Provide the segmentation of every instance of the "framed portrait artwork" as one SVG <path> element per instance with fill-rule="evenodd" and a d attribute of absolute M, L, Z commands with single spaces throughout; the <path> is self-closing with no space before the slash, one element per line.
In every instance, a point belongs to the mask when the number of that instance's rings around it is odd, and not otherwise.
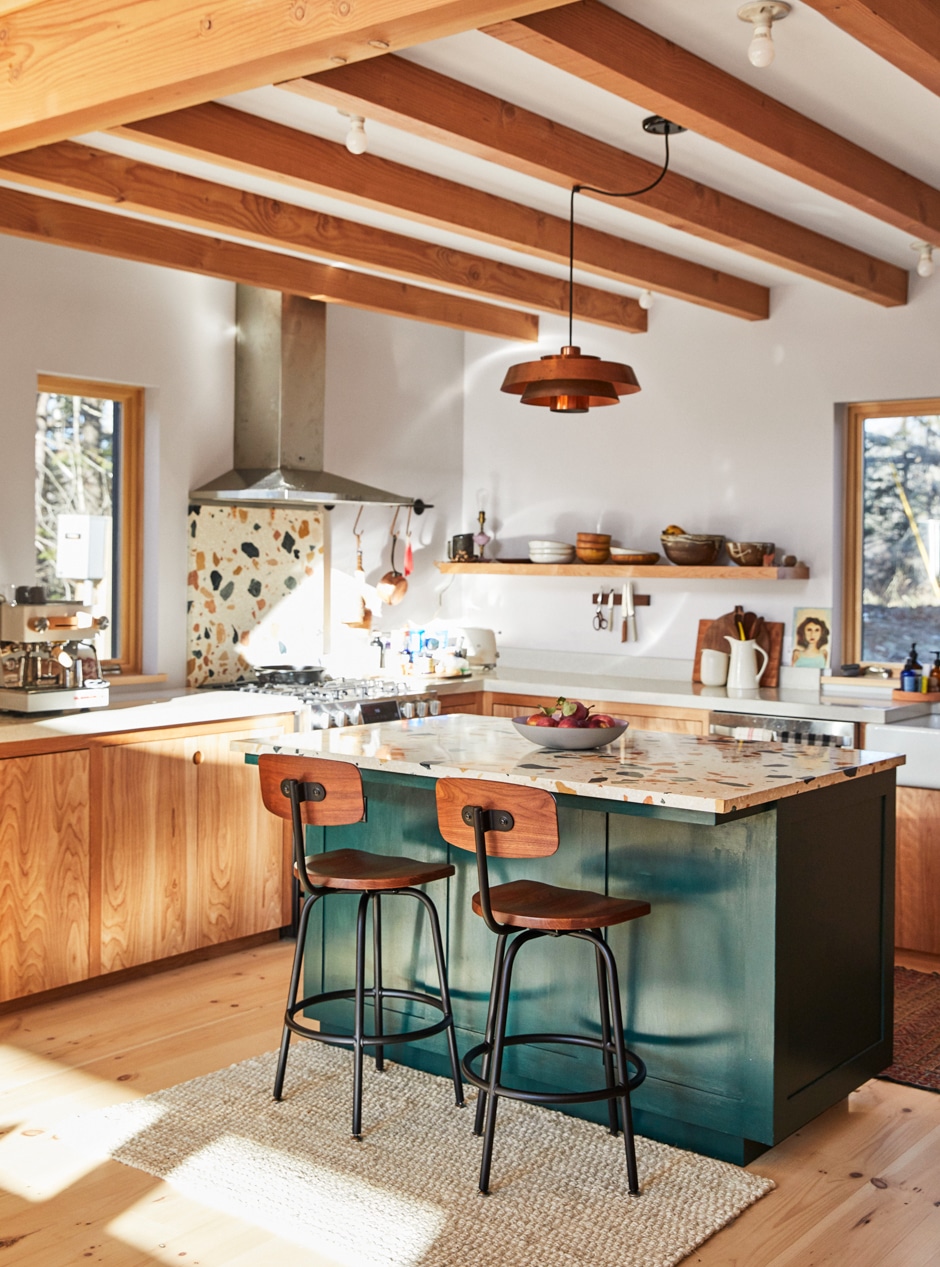
<path fill-rule="evenodd" d="M 822 608 L 808 607 L 794 609 L 792 666 L 828 670 L 830 663 L 832 628 L 832 608 Z"/>

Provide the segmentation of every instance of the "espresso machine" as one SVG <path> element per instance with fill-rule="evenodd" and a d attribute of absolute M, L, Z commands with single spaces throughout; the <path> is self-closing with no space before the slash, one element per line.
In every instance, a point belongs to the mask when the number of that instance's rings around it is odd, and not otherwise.
<path fill-rule="evenodd" d="M 94 639 L 108 624 L 107 617 L 95 617 L 90 606 L 70 601 L 48 601 L 42 586 L 16 586 L 13 602 L 0 598 L 0 711 L 23 713 L 41 713 L 66 710 L 81 710 L 106 706 L 109 701 L 109 683 L 102 676 Z"/>

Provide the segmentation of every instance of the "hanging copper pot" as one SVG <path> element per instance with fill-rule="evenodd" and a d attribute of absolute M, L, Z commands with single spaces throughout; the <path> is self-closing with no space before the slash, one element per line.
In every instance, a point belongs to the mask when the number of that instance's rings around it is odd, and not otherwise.
<path fill-rule="evenodd" d="M 391 569 L 383 575 L 377 585 L 376 589 L 382 601 L 389 606 L 396 605 L 401 602 L 407 592 L 408 582 L 404 575 L 398 571 L 395 561 L 395 550 L 398 539 L 398 535 L 395 530 L 398 514 L 398 508 L 396 508 L 391 530 L 391 551 L 390 555 Z"/>

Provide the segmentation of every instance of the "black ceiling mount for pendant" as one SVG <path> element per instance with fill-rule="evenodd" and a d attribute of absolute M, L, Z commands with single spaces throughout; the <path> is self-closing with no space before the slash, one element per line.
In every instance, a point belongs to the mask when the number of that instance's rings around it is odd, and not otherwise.
<path fill-rule="evenodd" d="M 663 136 L 665 145 L 664 164 L 656 179 L 642 189 L 618 192 L 580 184 L 571 186 L 569 209 L 568 340 L 558 355 L 549 354 L 536 361 L 517 364 L 508 369 L 501 385 L 501 391 L 521 396 L 521 403 L 548 407 L 552 413 L 581 414 L 594 407 L 619 403 L 620 397 L 640 391 L 640 385 L 631 367 L 622 363 L 603 361 L 597 356 L 583 354 L 573 340 L 574 246 L 574 199 L 577 192 L 591 192 L 605 197 L 630 198 L 649 192 L 663 180 L 669 168 L 669 137 L 687 130 L 658 115 L 646 117 L 642 125 L 647 132 Z"/>

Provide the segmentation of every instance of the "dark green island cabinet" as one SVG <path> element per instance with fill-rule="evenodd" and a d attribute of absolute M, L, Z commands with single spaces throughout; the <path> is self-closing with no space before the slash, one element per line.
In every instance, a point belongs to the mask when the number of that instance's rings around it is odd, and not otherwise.
<path fill-rule="evenodd" d="M 455 715 L 285 737 L 278 747 L 241 742 L 250 762 L 261 751 L 289 752 L 353 762 L 363 771 L 368 820 L 350 827 L 308 830 L 310 850 L 357 847 L 431 860 L 448 851 L 457 875 L 430 887 L 442 916 L 461 1052 L 482 1040 L 495 939 L 470 909 L 477 880 L 473 855 L 447 846 L 437 831 L 434 790 L 437 777 L 480 778 L 545 787 L 557 795 L 562 846 L 550 859 L 492 862 L 492 882 L 521 877 L 649 900 L 652 914 L 608 933 L 620 970 L 628 1042 L 648 1064 L 648 1078 L 635 1094 L 636 1125 L 644 1135 L 744 1164 L 892 1063 L 895 766 L 904 758 L 876 753 L 630 730 L 612 746 L 589 752 L 549 752 L 520 737 L 506 719 Z M 509 1031 L 534 1032 L 577 1026 L 598 1031 L 594 957 L 588 946 L 569 938 L 545 939 L 522 953 L 515 975 Z M 435 982 L 431 950 L 413 901 L 391 898 L 383 902 L 384 973 L 388 985 Z M 323 951 L 308 955 L 307 993 L 338 988 L 351 982 L 354 898 L 328 897 L 308 934 Z M 514 1077 L 536 1089 L 569 1089 L 601 1085 L 600 1058 L 588 1049 L 514 1049 Z M 402 1045 L 397 1058 L 446 1074 L 444 1047 Z M 571 1107 L 602 1121 L 605 1105 Z"/>

